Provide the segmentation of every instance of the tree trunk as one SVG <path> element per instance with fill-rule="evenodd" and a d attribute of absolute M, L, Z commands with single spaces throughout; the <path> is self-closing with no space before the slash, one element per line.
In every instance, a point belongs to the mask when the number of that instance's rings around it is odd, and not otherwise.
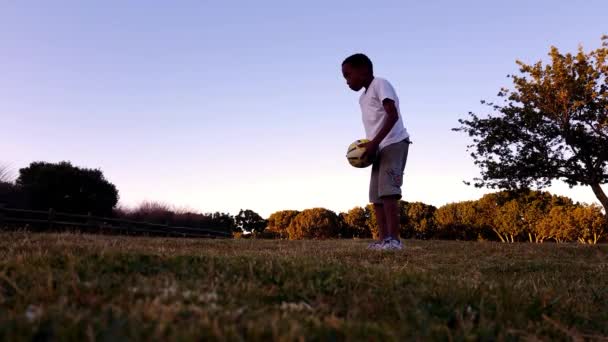
<path fill-rule="evenodd" d="M 594 183 L 596 184 L 591 184 L 592 189 L 597 198 L 600 202 L 602 205 L 604 209 L 604 228 L 605 230 L 608 225 L 608 197 L 598 183 Z M 596 238 L 594 235 L 595 244 L 599 240 L 599 236 Z"/>
<path fill-rule="evenodd" d="M 503 243 L 508 242 L 503 238 L 502 234 L 495 229 L 493 229 L 493 230 L 497 235 Z"/>
<path fill-rule="evenodd" d="M 599 200 L 603 207 L 604 207 L 605 215 L 608 215 L 608 197 L 604 192 L 600 185 L 601 184 L 596 183 L 595 184 L 591 184 L 591 187 L 598 200 Z"/>

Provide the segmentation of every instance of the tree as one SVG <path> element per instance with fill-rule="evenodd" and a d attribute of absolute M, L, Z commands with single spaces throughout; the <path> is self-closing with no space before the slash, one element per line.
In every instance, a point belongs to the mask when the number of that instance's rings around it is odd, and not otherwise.
<path fill-rule="evenodd" d="M 289 237 L 291 240 L 308 238 L 311 239 L 337 238 L 339 230 L 338 216 L 333 211 L 322 208 L 314 208 L 305 210 L 298 214 L 292 222 L 288 229 Z"/>
<path fill-rule="evenodd" d="M 595 205 L 586 205 L 584 206 L 579 206 L 573 210 L 572 214 L 576 223 L 578 235 L 578 241 L 582 243 L 597 244 L 606 232 L 606 225 L 603 219 L 603 215 L 599 206 Z"/>
<path fill-rule="evenodd" d="M 22 188 L 28 207 L 34 210 L 45 210 L 52 208 L 59 211 L 84 214 L 91 213 L 99 215 L 110 215 L 118 200 L 118 192 L 115 186 L 106 180 L 101 170 L 74 167 L 68 162 L 55 163 L 35 162 L 26 167 L 21 169 L 16 184 Z"/>
<path fill-rule="evenodd" d="M 553 180 L 562 180 L 571 186 L 582 185 L 589 186 L 608 213 L 608 198 L 600 186 L 608 180 L 607 164 L 608 155 L 608 36 L 604 36 L 602 47 L 586 54 L 581 47 L 576 55 L 562 53 L 553 46 L 549 54 L 551 63 L 544 65 L 541 61 L 530 65 L 517 60 L 521 74 L 509 76 L 513 81 L 514 89 L 501 89 L 498 95 L 502 100 L 501 104 L 487 103 L 492 112 L 484 119 L 471 112 L 468 120 L 459 120 L 461 127 L 453 129 L 467 133 L 474 141 L 468 148 L 475 162 L 481 169 L 481 178 L 475 178 L 475 186 L 480 187 L 515 189 L 549 186 Z"/>
<path fill-rule="evenodd" d="M 523 225 L 522 208 L 516 200 L 511 200 L 499 207 L 497 211 L 495 212 L 493 228 L 496 233 L 502 242 L 508 242 L 512 243 L 516 241 L 517 236 L 523 233 Z"/>
<path fill-rule="evenodd" d="M 375 211 L 373 204 L 368 204 L 365 208 L 366 225 L 369 229 L 371 233 L 373 239 L 378 239 L 379 237 L 379 225 L 378 227 Z"/>
<path fill-rule="evenodd" d="M 282 211 L 278 211 L 270 215 L 268 219 L 268 230 L 278 233 L 281 238 L 285 238 L 289 236 L 287 230 L 293 220 L 300 212 L 296 210 L 284 210 Z"/>
<path fill-rule="evenodd" d="M 576 222 L 572 215 L 573 206 L 554 206 L 550 211 L 539 223 L 539 229 L 545 232 L 545 234 L 559 243 L 575 240 L 577 236 L 577 229 Z"/>
<path fill-rule="evenodd" d="M 415 202 L 409 203 L 402 200 L 403 213 L 405 220 L 405 224 L 402 226 L 401 233 L 403 237 L 412 235 L 417 238 L 424 239 L 432 237 L 435 232 L 436 228 L 435 215 L 436 207 L 420 202 Z"/>
<path fill-rule="evenodd" d="M 549 192 L 533 191 L 529 191 L 518 192 L 518 200 L 522 209 L 523 230 L 528 235 L 528 239 L 530 242 L 541 243 L 552 236 L 547 234 L 547 231 L 543 229 L 538 229 L 540 221 L 549 214 L 553 207 L 562 206 L 569 208 L 574 208 L 574 203 L 570 198 L 550 194 Z"/>
<path fill-rule="evenodd" d="M 572 201 L 566 197 L 553 195 L 548 192 L 536 191 L 525 189 L 521 189 L 516 191 L 504 191 L 487 194 L 475 203 L 479 214 L 477 217 L 477 224 L 485 228 L 491 229 L 504 242 L 513 242 L 518 237 L 527 235 L 530 242 L 535 242 L 539 243 L 550 237 L 546 229 L 542 228 L 538 224 L 550 211 L 554 206 L 573 205 Z"/>
<path fill-rule="evenodd" d="M 234 232 L 238 229 L 236 229 L 235 217 L 227 213 L 219 212 L 215 212 L 207 215 L 211 216 L 212 228 L 218 228 L 224 231 L 229 232 Z"/>
<path fill-rule="evenodd" d="M 372 236 L 371 230 L 369 228 L 367 224 L 368 218 L 368 212 L 364 208 L 360 207 L 355 207 L 350 210 L 346 213 L 342 215 L 345 224 L 347 228 L 346 236 L 362 238 L 368 238 Z"/>
<path fill-rule="evenodd" d="M 235 219 L 236 228 L 237 228 L 243 231 L 255 232 L 259 233 L 263 231 L 266 227 L 267 221 L 263 219 L 260 215 L 255 212 L 251 210 L 243 210 L 241 209 L 234 219 Z"/>
<path fill-rule="evenodd" d="M 476 225 L 478 214 L 475 201 L 463 201 L 465 202 L 451 203 L 447 204 L 437 209 L 434 216 L 438 227 L 435 237 L 443 239 L 458 239 L 469 240 L 478 237 L 477 229 Z"/>

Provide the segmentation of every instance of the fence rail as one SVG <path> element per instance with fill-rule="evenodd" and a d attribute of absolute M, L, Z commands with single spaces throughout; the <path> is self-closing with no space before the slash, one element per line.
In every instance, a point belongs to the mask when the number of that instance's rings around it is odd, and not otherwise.
<path fill-rule="evenodd" d="M 172 225 L 144 222 L 114 218 L 100 217 L 89 215 L 82 215 L 57 212 L 52 209 L 45 211 L 39 211 L 19 209 L 7 208 L 0 204 L 0 227 L 7 224 L 26 224 L 44 228 L 50 230 L 55 230 L 60 227 L 69 227 L 78 228 L 92 232 L 101 232 L 131 234 L 142 234 L 183 237 L 204 238 L 227 238 L 232 237 L 230 233 L 213 229 L 190 227 L 170 226 Z"/>

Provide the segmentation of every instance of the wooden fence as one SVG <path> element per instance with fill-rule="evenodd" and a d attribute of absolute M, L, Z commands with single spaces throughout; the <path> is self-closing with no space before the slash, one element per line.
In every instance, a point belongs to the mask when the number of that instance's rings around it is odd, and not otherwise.
<path fill-rule="evenodd" d="M 168 236 L 179 237 L 206 238 L 230 238 L 231 234 L 228 232 L 203 228 L 171 226 L 167 224 L 160 224 L 104 217 L 98 217 L 90 215 L 80 215 L 57 212 L 52 209 L 45 211 L 37 211 L 7 208 L 0 204 L 0 227 L 19 224 L 30 226 L 32 230 L 52 231 L 63 230 L 67 228 L 71 228 L 93 233 L 108 233 L 134 235 Z"/>

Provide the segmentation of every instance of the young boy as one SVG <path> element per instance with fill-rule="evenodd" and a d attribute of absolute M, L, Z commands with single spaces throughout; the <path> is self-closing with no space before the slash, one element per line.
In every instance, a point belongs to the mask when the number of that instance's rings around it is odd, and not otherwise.
<path fill-rule="evenodd" d="M 372 62 L 365 54 L 355 54 L 345 59 L 342 65 L 342 73 L 352 91 L 358 91 L 365 88 L 359 99 L 366 136 L 370 142 L 363 144 L 369 156 L 375 156 L 371 174 L 369 198 L 373 205 L 379 230 L 379 240 L 370 244 L 368 249 L 389 250 L 399 250 L 403 248 L 399 235 L 400 222 L 399 205 L 404 170 L 410 142 L 408 133 L 404 126 L 399 109 L 399 100 L 394 89 L 389 82 L 382 78 L 374 77 Z"/>

